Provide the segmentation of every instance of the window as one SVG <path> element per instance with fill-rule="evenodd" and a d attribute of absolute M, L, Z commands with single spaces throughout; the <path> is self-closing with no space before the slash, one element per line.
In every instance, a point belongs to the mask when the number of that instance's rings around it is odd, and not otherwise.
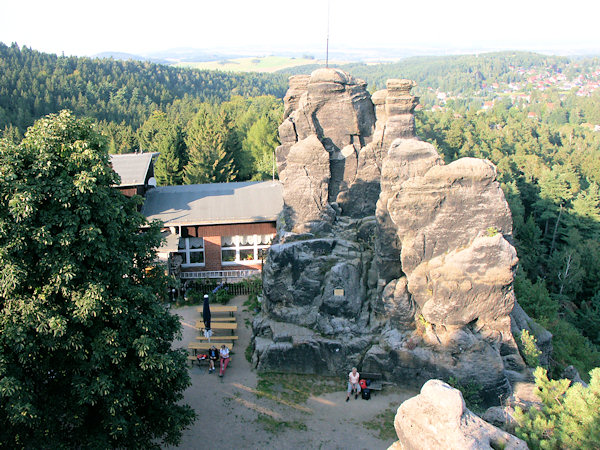
<path fill-rule="evenodd" d="M 197 266 L 204 266 L 205 263 L 204 258 L 204 243 L 203 238 L 198 238 L 190 237 L 188 238 L 180 238 L 179 241 L 178 253 L 182 258 L 182 267 Z"/>
<path fill-rule="evenodd" d="M 271 244 L 274 235 L 253 235 L 223 236 L 221 239 L 222 264 L 225 265 L 259 263 L 266 254 L 266 251 Z"/>

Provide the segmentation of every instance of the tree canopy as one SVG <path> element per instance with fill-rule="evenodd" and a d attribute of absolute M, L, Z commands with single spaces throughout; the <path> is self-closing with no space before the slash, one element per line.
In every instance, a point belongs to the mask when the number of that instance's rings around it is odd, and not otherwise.
<path fill-rule="evenodd" d="M 159 227 L 154 223 L 147 232 L 139 232 L 146 220 L 137 211 L 138 202 L 128 198 L 112 187 L 119 179 L 110 166 L 104 140 L 87 120 L 77 120 L 67 111 L 37 121 L 20 144 L 0 140 L 0 429 L 0 442 L 12 448 L 71 448 L 158 447 L 160 443 L 177 444 L 182 429 L 192 422 L 194 414 L 190 407 L 179 403 L 183 391 L 190 383 L 185 354 L 170 347 L 180 330 L 179 320 L 166 309 L 163 300 L 165 285 L 161 270 L 154 267 L 155 249 L 160 242 Z"/>

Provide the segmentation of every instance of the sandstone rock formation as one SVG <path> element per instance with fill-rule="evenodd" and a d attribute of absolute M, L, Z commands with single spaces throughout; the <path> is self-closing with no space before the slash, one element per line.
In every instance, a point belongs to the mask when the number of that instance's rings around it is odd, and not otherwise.
<path fill-rule="evenodd" d="M 466 408 L 462 395 L 459 391 L 438 380 L 429 380 L 422 388 L 420 394 L 404 402 L 398 409 L 395 419 L 394 424 L 399 441 L 389 448 L 407 450 L 428 448 L 435 449 L 470 449 L 477 450 L 502 448 L 507 449 L 528 449 L 526 443 L 520 439 L 486 422 Z"/>
<path fill-rule="evenodd" d="M 284 205 L 276 243 L 270 249 L 264 268 L 263 306 L 254 323 L 254 364 L 258 369 L 312 373 L 346 373 L 354 365 L 367 372 L 381 372 L 386 380 L 420 387 L 427 379 L 452 377 L 479 385 L 487 403 L 494 404 L 511 393 L 510 381 L 525 381 L 527 374 L 512 333 L 534 324 L 516 305 L 512 284 L 518 260 L 512 244 L 512 222 L 508 205 L 496 179 L 496 168 L 488 161 L 465 157 L 446 165 L 433 146 L 416 138 L 413 111 L 419 99 L 409 93 L 415 82 L 408 80 L 388 80 L 387 89 L 368 95 L 365 83 L 337 69 L 320 69 L 307 76 L 292 76 L 285 100 L 285 118 L 279 129 L 282 144 L 277 150 L 277 161 L 284 190 Z M 550 337 L 545 335 L 541 340 L 549 344 Z"/>

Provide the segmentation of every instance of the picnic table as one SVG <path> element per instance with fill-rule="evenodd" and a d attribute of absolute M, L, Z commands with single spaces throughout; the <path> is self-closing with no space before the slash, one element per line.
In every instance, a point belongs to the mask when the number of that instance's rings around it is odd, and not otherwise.
<path fill-rule="evenodd" d="M 237 322 L 211 322 L 211 329 L 214 330 L 231 330 L 231 334 L 234 334 L 234 330 L 238 329 L 237 328 Z M 201 321 L 196 321 L 196 328 L 204 330 L 204 323 Z"/>
<path fill-rule="evenodd" d="M 238 311 L 238 307 L 234 305 L 211 305 L 210 307 L 211 315 L 217 313 L 229 313 L 231 317 L 232 315 Z M 203 311 L 203 307 L 201 306 L 202 307 L 197 307 L 197 311 L 200 312 L 200 313 L 202 317 Z"/>
<path fill-rule="evenodd" d="M 217 341 L 229 341 L 238 340 L 238 336 L 215 336 L 213 335 L 210 339 L 211 340 L 216 342 Z M 210 340 L 206 337 L 202 335 L 203 336 L 197 336 L 196 339 L 198 340 L 205 341 Z"/>

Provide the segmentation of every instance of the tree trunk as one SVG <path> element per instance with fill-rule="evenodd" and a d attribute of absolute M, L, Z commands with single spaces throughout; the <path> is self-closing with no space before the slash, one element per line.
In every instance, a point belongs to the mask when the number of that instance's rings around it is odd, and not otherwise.
<path fill-rule="evenodd" d="M 550 253 L 549 251 L 549 255 L 552 255 L 554 249 L 556 236 L 558 228 L 562 213 L 563 207 L 561 203 L 559 213 L 555 226 L 552 239 Z"/>

